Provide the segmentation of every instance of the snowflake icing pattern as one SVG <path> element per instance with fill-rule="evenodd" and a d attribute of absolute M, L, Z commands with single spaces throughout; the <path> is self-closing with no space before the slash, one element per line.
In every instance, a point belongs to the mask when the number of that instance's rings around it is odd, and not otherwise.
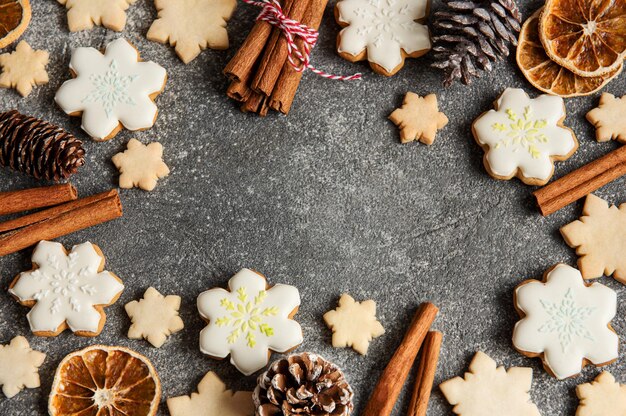
<path fill-rule="evenodd" d="M 108 117 L 111 117 L 113 110 L 119 102 L 131 105 L 136 105 L 135 101 L 129 94 L 128 90 L 129 86 L 137 77 L 137 75 L 124 76 L 119 72 L 116 60 L 112 60 L 110 67 L 104 75 L 100 74 L 92 74 L 90 77 L 93 87 L 92 91 L 84 98 L 83 102 L 97 102 L 101 103 Z"/>
<path fill-rule="evenodd" d="M 523 117 L 520 118 L 512 109 L 506 109 L 506 114 L 511 122 L 508 125 L 503 123 L 494 123 L 492 126 L 493 130 L 501 132 L 507 133 L 507 138 L 503 139 L 496 143 L 495 148 L 497 149 L 503 146 L 513 145 L 519 147 L 513 150 L 514 153 L 520 148 L 527 150 L 530 155 L 536 159 L 540 157 L 541 151 L 537 148 L 536 143 L 547 143 L 549 139 L 543 132 L 547 124 L 546 119 L 532 120 L 532 110 L 530 106 L 525 106 Z"/>
<path fill-rule="evenodd" d="M 561 304 L 542 300 L 540 301 L 547 313 L 550 317 L 549 321 L 538 328 L 538 332 L 558 333 L 559 339 L 564 352 L 571 343 L 574 337 L 584 338 L 593 341 L 592 333 L 585 327 L 585 323 L 592 313 L 595 308 L 587 307 L 578 307 L 573 298 L 570 287 L 567 291 L 560 303 Z"/>

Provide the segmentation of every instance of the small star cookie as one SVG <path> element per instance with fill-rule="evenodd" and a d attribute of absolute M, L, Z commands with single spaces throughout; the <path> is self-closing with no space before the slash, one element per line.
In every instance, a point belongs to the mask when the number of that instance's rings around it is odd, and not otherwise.
<path fill-rule="evenodd" d="M 170 173 L 169 169 L 162 159 L 163 151 L 163 147 L 160 143 L 155 142 L 145 145 L 135 139 L 131 139 L 127 145 L 127 150 L 113 156 L 112 161 L 121 173 L 119 180 L 119 184 L 121 188 L 127 188 L 138 187 L 147 191 L 152 191 L 156 186 L 158 179 L 165 177 Z"/>
<path fill-rule="evenodd" d="M 389 118 L 394 124 L 400 128 L 401 142 L 405 143 L 417 140 L 425 144 L 430 145 L 434 142 L 437 130 L 441 129 L 448 124 L 448 119 L 444 113 L 439 112 L 436 95 L 432 94 L 422 97 L 412 92 L 407 92 L 403 102 L 402 107 L 393 111 Z"/>
<path fill-rule="evenodd" d="M 590 193 L 586 199 L 583 210 L 583 215 L 580 219 L 566 225 L 560 229 L 562 235 L 569 246 L 575 248 L 579 256 L 578 265 L 584 279 L 592 279 L 611 275 L 620 282 L 626 284 L 626 202 L 617 207 L 609 205 L 606 201 Z"/>
<path fill-rule="evenodd" d="M 158 11 L 158 17 L 151 26 L 147 34 L 147 39 L 165 44 L 169 42 L 170 46 L 175 46 L 175 50 L 180 59 L 186 64 L 195 59 L 203 49 L 209 48 L 214 49 L 227 49 L 229 45 L 228 34 L 226 30 L 227 21 L 231 18 L 236 6 L 236 0 L 155 0 L 155 4 Z"/>
<path fill-rule="evenodd" d="M 580 403 L 576 412 L 576 416 L 622 416 L 626 414 L 626 386 L 617 383 L 614 377 L 608 372 L 603 372 L 592 382 L 579 385 L 576 388 L 576 393 L 580 401 Z"/>
<path fill-rule="evenodd" d="M 626 143 L 626 117 L 623 116 L 626 114 L 626 96 L 617 99 L 613 94 L 603 93 L 601 96 L 599 106 L 587 113 L 586 117 L 588 121 L 594 125 L 596 129 L 596 140 L 599 142 L 605 142 L 614 139 L 622 143 Z"/>
<path fill-rule="evenodd" d="M 192 393 L 191 396 L 180 396 L 167 399 L 167 405 L 169 412 L 172 416 L 186 416 L 190 415 L 199 416 L 250 416 L 254 415 L 254 407 L 252 399 L 252 392 L 243 391 L 241 392 L 233 392 L 226 389 L 225 385 L 214 372 L 208 372 L 201 381 L 198 386 L 198 393 Z"/>
<path fill-rule="evenodd" d="M 351 347 L 356 351 L 362 355 L 366 355 L 371 340 L 384 334 L 384 329 L 376 317 L 376 305 L 374 301 L 368 300 L 361 302 L 356 302 L 349 294 L 343 294 L 339 301 L 339 307 L 324 314 L 324 319 L 328 327 L 333 331 L 332 344 L 335 348 Z"/>
<path fill-rule="evenodd" d="M 132 339 L 145 339 L 157 348 L 161 347 L 166 341 L 168 336 L 172 334 L 180 331 L 184 328 L 184 324 L 178 313 L 180 307 L 181 297 L 173 295 L 164 296 L 158 292 L 155 288 L 151 287 L 145 291 L 144 298 L 138 301 L 133 301 L 125 305 L 125 309 L 132 322 L 131 326 L 128 333 L 128 337 Z"/>
<path fill-rule="evenodd" d="M 539 410 L 531 401 L 529 393 L 532 382 L 532 369 L 528 368 L 514 367 L 507 370 L 503 367 L 497 367 L 496 362 L 484 353 L 479 351 L 474 357 L 469 368 L 470 372 L 465 374 L 464 378 L 456 377 L 441 384 L 440 388 L 448 402 L 454 406 L 453 413 L 462 416 L 540 416 Z"/>
<path fill-rule="evenodd" d="M 28 96 L 31 92 L 33 86 L 47 84 L 49 80 L 46 68 L 49 61 L 49 53 L 44 50 L 33 50 L 26 41 L 20 41 L 14 52 L 0 55 L 0 67 L 2 67 L 2 72 L 0 75 L 0 88 L 15 88 L 22 97 Z"/>
<path fill-rule="evenodd" d="M 11 340 L 10 344 L 4 345 L 0 345 L 0 383 L 4 394 L 7 398 L 11 398 L 18 394 L 23 388 L 35 388 L 40 387 L 40 379 L 38 373 L 38 369 L 44 362 L 46 354 L 31 349 L 26 338 L 18 336 Z"/>
<path fill-rule="evenodd" d="M 60 4 L 65 5 L 68 10 L 67 14 L 69 30 L 73 32 L 90 29 L 92 29 L 94 25 L 103 26 L 109 29 L 119 32 L 124 29 L 126 22 L 126 10 L 137 0 L 109 0 L 105 1 L 99 0 L 57 0 Z"/>

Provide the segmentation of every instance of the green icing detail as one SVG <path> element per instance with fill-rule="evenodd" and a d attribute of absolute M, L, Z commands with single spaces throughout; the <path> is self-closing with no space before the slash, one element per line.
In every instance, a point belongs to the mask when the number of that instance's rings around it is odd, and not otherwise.
<path fill-rule="evenodd" d="M 113 111 L 119 103 L 133 105 L 137 105 L 128 92 L 130 84 L 138 77 L 136 75 L 128 76 L 124 76 L 119 72 L 116 60 L 112 60 L 109 68 L 104 75 L 96 74 L 92 74 L 90 78 L 93 88 L 83 100 L 83 102 L 97 102 L 101 104 L 106 113 L 107 117 L 111 117 Z"/>
<path fill-rule="evenodd" d="M 570 289 L 569 288 L 560 303 L 556 303 L 540 300 L 544 309 L 549 316 L 549 320 L 540 327 L 538 331 L 544 333 L 557 333 L 563 352 L 567 349 L 572 342 L 574 338 L 583 338 L 593 340 L 591 332 L 586 328 L 585 323 L 593 312 L 594 308 L 577 306 L 574 300 Z"/>
<path fill-rule="evenodd" d="M 499 123 L 492 124 L 492 129 L 497 132 L 506 133 L 507 138 L 501 140 L 493 147 L 497 149 L 504 147 L 514 146 L 523 148 L 535 159 L 541 157 L 541 152 L 537 147 L 537 143 L 546 143 L 550 140 L 542 131 L 547 125 L 546 119 L 532 120 L 532 110 L 530 106 L 525 107 L 523 117 L 519 118 L 517 114 L 509 108 L 505 110 L 511 123 L 507 124 Z"/>

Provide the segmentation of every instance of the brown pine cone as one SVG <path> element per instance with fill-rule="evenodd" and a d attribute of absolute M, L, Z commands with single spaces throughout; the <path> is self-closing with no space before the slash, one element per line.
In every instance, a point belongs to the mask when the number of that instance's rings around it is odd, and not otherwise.
<path fill-rule="evenodd" d="M 274 362 L 267 371 L 259 376 L 253 396 L 256 410 L 255 416 L 304 416 L 308 415 L 321 416 L 349 416 L 353 409 L 353 392 L 342 371 L 334 364 L 315 354 L 309 353 L 302 353 L 289 356 Z"/>
<path fill-rule="evenodd" d="M 85 152 L 82 146 L 82 142 L 66 131 L 45 121 L 21 114 L 15 110 L 0 113 L 0 165 L 31 175 L 38 179 L 55 180 L 65 179 L 76 172 L 78 168 L 84 164 L 84 156 Z"/>

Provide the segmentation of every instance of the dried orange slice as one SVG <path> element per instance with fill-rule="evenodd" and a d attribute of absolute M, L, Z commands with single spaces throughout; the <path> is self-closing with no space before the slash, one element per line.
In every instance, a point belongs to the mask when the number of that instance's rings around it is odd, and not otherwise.
<path fill-rule="evenodd" d="M 619 67 L 626 56 L 626 1 L 622 0 L 547 0 L 543 14 L 541 15 L 539 29 L 541 41 L 549 57 L 560 65 L 581 76 L 588 77 L 605 75 L 614 71 Z"/>
<path fill-rule="evenodd" d="M 156 414 L 161 396 L 161 385 L 156 371 L 147 358 L 127 348 L 96 345 L 73 353 L 64 358 L 57 369 L 53 383 L 49 401 L 49 416 L 152 416 Z"/>
<path fill-rule="evenodd" d="M 0 49 L 12 43 L 20 37 L 27 27 L 31 18 L 31 10 L 29 0 L 0 0 Z"/>
<path fill-rule="evenodd" d="M 603 76 L 593 77 L 582 77 L 559 65 L 550 59 L 546 53 L 539 38 L 539 20 L 543 7 L 526 20 L 520 32 L 516 56 L 518 65 L 527 80 L 536 88 L 547 93 L 564 97 L 582 96 L 592 94 L 600 89 L 621 72 L 623 65 L 621 65 L 610 73 Z"/>

